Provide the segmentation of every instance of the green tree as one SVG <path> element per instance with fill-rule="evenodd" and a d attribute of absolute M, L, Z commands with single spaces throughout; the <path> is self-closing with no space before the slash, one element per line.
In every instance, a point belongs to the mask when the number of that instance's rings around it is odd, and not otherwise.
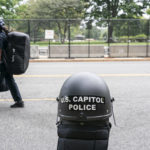
<path fill-rule="evenodd" d="M 16 8 L 16 19 L 30 19 L 30 15 L 31 15 L 28 9 L 28 4 L 24 4 L 20 5 L 20 6 Z"/>
<path fill-rule="evenodd" d="M 144 13 L 144 10 L 150 5 L 149 1 L 145 0 L 141 1 L 143 2 L 139 2 L 136 0 L 91 0 L 84 0 L 85 3 L 86 1 L 86 7 L 85 7 L 87 11 L 86 12 L 86 16 L 91 19 L 96 20 L 99 22 L 102 19 L 116 19 L 120 18 L 127 19 L 127 18 L 129 19 L 133 18 L 132 19 L 141 17 Z M 108 22 L 109 24 L 109 31 L 108 36 L 112 39 L 113 30 L 113 26 L 112 22 Z M 112 41 L 111 39 L 110 41 Z"/>
<path fill-rule="evenodd" d="M 31 15 L 30 16 L 31 18 L 38 19 L 74 19 L 82 18 L 83 16 L 83 2 L 79 0 L 35 0 L 30 0 L 29 3 L 29 11 Z M 66 39 L 66 35 L 68 26 L 68 21 L 56 21 L 57 27 L 60 37 L 62 43 L 64 43 L 65 39 Z M 73 23 L 71 22 L 69 21 L 69 23 Z M 51 25 L 53 24 L 52 22 Z"/>
<path fill-rule="evenodd" d="M 144 19 L 140 19 L 134 20 L 130 19 L 132 20 L 116 20 L 111 22 L 115 22 L 113 24 L 114 31 L 113 34 L 114 37 L 121 37 L 123 36 L 128 38 L 129 37 L 136 37 L 138 35 L 143 35 L 141 34 L 147 35 L 148 33 L 148 20 Z"/>
<path fill-rule="evenodd" d="M 149 16 L 150 14 L 150 8 L 148 9 L 146 10 L 148 11 L 146 11 Z"/>
<path fill-rule="evenodd" d="M 16 17 L 16 10 L 18 6 L 19 8 L 20 2 L 23 0 L 0 0 L 0 17 L 2 17 L 6 19 L 11 19 Z"/>
<path fill-rule="evenodd" d="M 105 19 L 122 18 L 136 18 L 141 16 L 145 13 L 144 11 L 150 4 L 148 0 L 144 0 L 141 2 L 136 1 L 138 0 L 91 0 L 84 0 L 86 3 L 85 7 L 87 10 L 89 9 L 92 11 L 87 11 L 86 15 L 97 20 L 101 19 Z"/>
<path fill-rule="evenodd" d="M 89 30 L 90 29 L 85 29 L 85 32 L 84 33 L 86 38 L 88 38 L 98 40 L 100 39 L 100 35 L 101 33 L 100 29 L 99 29 L 95 26 L 94 26 Z"/>

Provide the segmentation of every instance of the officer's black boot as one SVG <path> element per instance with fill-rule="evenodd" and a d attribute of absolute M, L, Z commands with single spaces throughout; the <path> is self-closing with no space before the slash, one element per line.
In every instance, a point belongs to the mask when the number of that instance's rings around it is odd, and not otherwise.
<path fill-rule="evenodd" d="M 16 102 L 12 105 L 9 107 L 14 108 L 23 108 L 24 106 L 24 102 L 23 101 L 19 101 L 17 102 Z"/>

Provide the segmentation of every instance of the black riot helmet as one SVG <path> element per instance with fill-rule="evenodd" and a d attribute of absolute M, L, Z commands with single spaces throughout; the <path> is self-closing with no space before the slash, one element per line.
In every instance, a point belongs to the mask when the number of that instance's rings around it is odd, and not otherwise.
<path fill-rule="evenodd" d="M 113 113 L 112 106 L 112 101 L 109 90 L 104 80 L 100 77 L 92 73 L 86 72 L 82 72 L 74 75 L 68 78 L 64 83 L 60 91 L 59 97 L 57 98 L 58 102 L 58 116 L 59 116 L 61 120 L 80 121 L 95 121 L 108 119 L 112 114 Z"/>

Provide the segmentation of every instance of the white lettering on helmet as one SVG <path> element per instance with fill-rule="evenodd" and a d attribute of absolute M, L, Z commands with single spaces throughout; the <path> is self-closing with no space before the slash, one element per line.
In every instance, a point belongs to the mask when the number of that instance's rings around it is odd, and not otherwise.
<path fill-rule="evenodd" d="M 89 105 L 83 105 L 79 104 L 78 106 L 78 104 L 74 104 L 73 106 L 73 104 L 69 104 L 69 110 L 79 111 L 77 110 L 82 111 L 86 111 L 84 110 L 89 111 L 95 111 L 96 109 L 96 104 L 91 104 L 93 105 L 87 104 Z"/>
<path fill-rule="evenodd" d="M 105 98 L 103 97 L 98 97 L 94 96 L 96 97 L 92 96 L 93 97 L 89 96 L 73 96 L 72 100 L 74 101 L 72 102 L 78 103 L 82 102 L 87 103 L 95 103 L 104 104 L 105 102 Z"/>
<path fill-rule="evenodd" d="M 88 101 L 88 97 L 86 95 L 84 98 L 84 102 Z"/>
<path fill-rule="evenodd" d="M 73 98 L 73 102 L 77 102 L 78 101 L 77 96 L 74 96 Z"/>
<path fill-rule="evenodd" d="M 66 97 L 62 97 L 60 102 L 63 103 L 68 103 L 68 109 L 74 111 L 95 111 L 97 106 L 97 105 L 101 104 L 105 104 L 105 99 L 104 97 L 94 96 L 64 96 Z"/>

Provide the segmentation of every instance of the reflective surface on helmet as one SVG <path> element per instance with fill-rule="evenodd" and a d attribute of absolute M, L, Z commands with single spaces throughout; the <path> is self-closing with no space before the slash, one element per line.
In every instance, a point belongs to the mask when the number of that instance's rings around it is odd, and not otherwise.
<path fill-rule="evenodd" d="M 68 78 L 64 83 L 60 91 L 59 97 L 58 110 L 58 114 L 60 118 L 68 120 L 85 121 L 104 119 L 105 119 L 111 116 L 112 114 L 112 107 L 110 93 L 108 88 L 104 80 L 98 76 L 92 73 L 86 72 L 81 72 L 83 73 L 78 73 Z"/>

